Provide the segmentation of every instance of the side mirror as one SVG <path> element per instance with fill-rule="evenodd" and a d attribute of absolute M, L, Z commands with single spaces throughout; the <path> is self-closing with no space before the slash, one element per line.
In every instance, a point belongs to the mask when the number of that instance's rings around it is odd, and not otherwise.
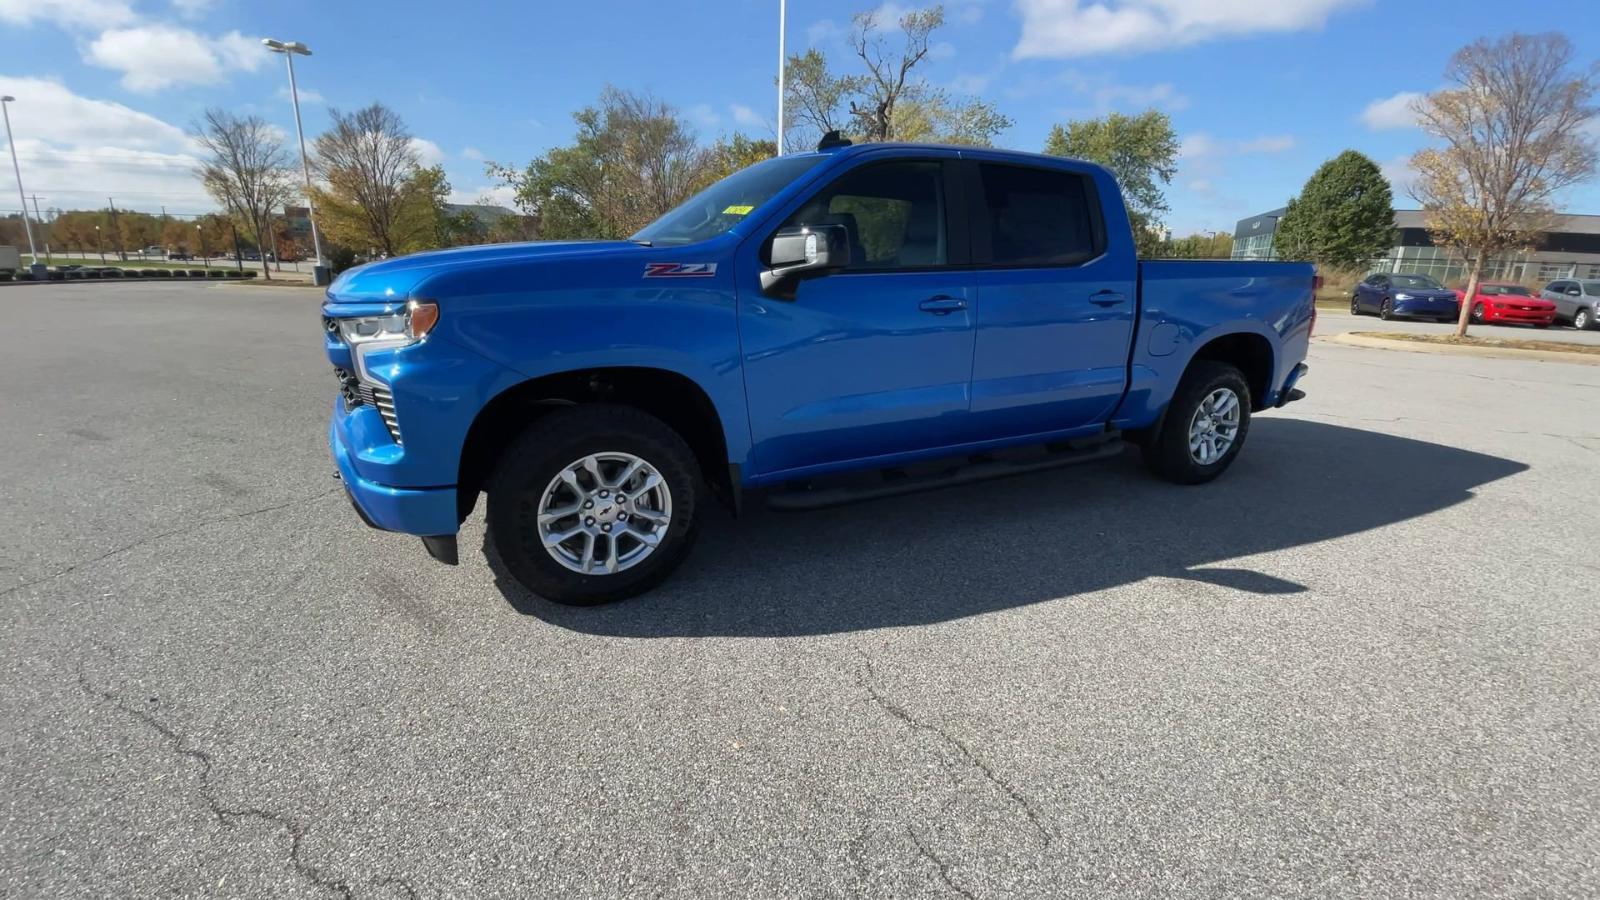
<path fill-rule="evenodd" d="M 785 290 L 794 280 L 835 272 L 845 268 L 851 263 L 851 252 L 848 232 L 844 225 L 828 224 L 783 229 L 773 237 L 770 254 L 771 268 L 760 273 L 762 291 L 789 299 L 793 298 L 792 288 Z"/>

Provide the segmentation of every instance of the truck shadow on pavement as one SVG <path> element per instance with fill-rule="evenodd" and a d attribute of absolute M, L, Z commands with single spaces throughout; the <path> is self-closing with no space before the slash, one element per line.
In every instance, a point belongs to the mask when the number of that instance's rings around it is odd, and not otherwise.
<path fill-rule="evenodd" d="M 1246 450 L 1226 476 L 1207 486 L 1180 488 L 1147 476 L 1133 452 L 1118 460 L 809 513 L 777 513 L 754 505 L 741 519 L 709 507 L 697 547 L 681 571 L 648 595 L 608 606 L 584 609 L 565 608 L 531 595 L 512 580 L 486 546 L 497 586 L 515 610 L 584 633 L 633 637 L 774 637 L 827 634 L 941 622 L 1163 577 L 1198 581 L 1255 594 L 1295 594 L 1306 587 L 1242 567 L 1211 567 L 1228 560 L 1352 535 L 1432 513 L 1469 500 L 1473 489 L 1528 469 L 1523 463 L 1432 443 L 1318 422 L 1266 416 L 1253 420 Z"/>

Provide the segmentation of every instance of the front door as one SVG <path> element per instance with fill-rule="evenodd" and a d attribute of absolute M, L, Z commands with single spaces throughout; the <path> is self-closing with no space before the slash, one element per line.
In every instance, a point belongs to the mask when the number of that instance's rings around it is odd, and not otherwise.
<path fill-rule="evenodd" d="M 970 273 L 953 267 L 967 260 L 963 228 L 950 228 L 959 190 L 953 154 L 873 163 L 870 156 L 800 203 L 780 227 L 832 224 L 846 227 L 853 257 L 848 269 L 799 282 L 792 300 L 763 294 L 758 281 L 760 266 L 741 266 L 739 320 L 752 440 L 751 464 L 755 478 L 796 470 L 835 467 L 854 461 L 939 448 L 955 442 L 967 413 L 974 335 Z"/>

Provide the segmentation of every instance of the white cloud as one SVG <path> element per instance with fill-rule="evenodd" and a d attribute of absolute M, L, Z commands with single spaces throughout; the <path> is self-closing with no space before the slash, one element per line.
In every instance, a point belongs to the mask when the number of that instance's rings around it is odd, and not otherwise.
<path fill-rule="evenodd" d="M 1096 108 L 1106 110 L 1121 107 L 1153 107 L 1170 111 L 1182 110 L 1189 106 L 1189 98 L 1180 92 L 1171 83 L 1161 83 L 1147 86 L 1107 84 L 1092 89 L 1092 95 Z"/>
<path fill-rule="evenodd" d="M 0 0 L 0 22 L 24 26 L 44 22 L 75 30 L 82 29 L 86 30 L 127 24 L 136 19 L 131 4 L 125 0 Z"/>
<path fill-rule="evenodd" d="M 956 76 L 951 83 L 951 89 L 959 93 L 979 95 L 986 91 L 991 81 L 991 76 L 984 74 L 974 74 L 964 73 Z"/>
<path fill-rule="evenodd" d="M 502 184 L 496 185 L 483 185 L 475 189 L 453 189 L 447 200 L 450 204 L 477 205 L 481 204 L 501 206 L 507 209 L 516 210 L 515 193 L 513 189 Z"/>
<path fill-rule="evenodd" d="M 1085 114 L 1098 116 L 1117 109 L 1142 109 L 1152 107 L 1169 111 L 1178 111 L 1189 107 L 1189 98 L 1170 83 L 1143 85 L 1118 84 L 1100 72 L 1086 73 L 1077 69 L 1067 69 L 1048 79 L 1029 77 L 1018 79 L 1006 79 L 1006 96 L 1012 99 L 1057 94 L 1063 86 L 1082 101 L 1064 111 L 1069 118 Z M 999 69 L 989 75 L 991 81 Z"/>
<path fill-rule="evenodd" d="M 1135 0 L 1107 0 L 1086 4 L 1080 0 L 1016 0 L 1016 8 L 1022 19 L 1022 36 L 1012 53 L 1015 58 L 1070 58 L 1112 53 L 1143 52 L 1196 44 L 1215 39 L 1259 33 L 1289 32 L 1321 27 L 1334 12 L 1366 4 L 1369 0 Z"/>
<path fill-rule="evenodd" d="M 214 0 L 170 0 L 172 6 L 179 14 L 189 18 L 197 18 L 208 12 L 214 4 Z"/>
<path fill-rule="evenodd" d="M 485 157 L 481 150 L 470 146 L 462 149 L 459 154 L 463 158 L 475 161 L 482 161 Z"/>
<path fill-rule="evenodd" d="M 298 86 L 297 90 L 299 102 L 303 104 L 326 104 L 325 97 L 317 90 Z M 291 100 L 290 88 L 286 85 L 281 85 L 276 92 L 279 98 L 287 102 Z"/>
<path fill-rule="evenodd" d="M 740 104 L 732 104 L 731 109 L 732 117 L 737 124 L 747 127 L 761 127 L 768 124 L 766 120 L 751 107 Z"/>
<path fill-rule="evenodd" d="M 1272 135 L 1237 141 L 1219 140 L 1204 132 L 1196 132 L 1185 137 L 1180 143 L 1180 157 L 1189 160 L 1215 158 L 1234 155 L 1284 152 L 1296 146 L 1296 139 L 1291 135 Z"/>
<path fill-rule="evenodd" d="M 984 15 L 984 7 L 979 3 L 974 2 L 957 6 L 955 17 L 957 22 L 963 25 L 974 25 L 980 22 Z"/>
<path fill-rule="evenodd" d="M 1375 100 L 1368 104 L 1360 115 L 1361 120 L 1371 131 L 1413 128 L 1416 124 L 1416 118 L 1411 109 L 1412 104 L 1423 97 L 1421 93 L 1402 91 L 1390 97 Z"/>
<path fill-rule="evenodd" d="M 689 116 L 696 122 L 704 127 L 715 128 L 721 123 L 721 117 L 709 104 L 701 103 L 689 107 L 687 111 Z"/>
<path fill-rule="evenodd" d="M 410 142 L 410 146 L 416 154 L 421 165 L 426 168 L 439 165 L 443 162 L 445 154 L 437 143 L 423 138 L 413 137 Z"/>
<path fill-rule="evenodd" d="M 810 24 L 806 30 L 807 45 L 814 47 L 833 42 L 843 37 L 847 33 L 847 29 L 829 18 Z"/>
<path fill-rule="evenodd" d="M 1389 182 L 1396 199 L 1409 196 L 1411 187 L 1417 176 L 1417 171 L 1411 167 L 1410 156 L 1399 156 L 1388 160 L 1380 164 L 1380 171 Z"/>
<path fill-rule="evenodd" d="M 1279 153 L 1292 149 L 1296 144 L 1296 139 L 1291 135 L 1270 135 L 1239 142 L 1236 146 L 1237 153 Z"/>
<path fill-rule="evenodd" d="M 141 25 L 105 31 L 84 50 L 84 60 L 94 65 L 122 72 L 122 85 L 132 91 L 153 92 L 175 85 L 213 84 L 223 81 L 230 70 L 255 71 L 265 60 L 266 53 L 257 42 L 236 31 L 214 38 L 209 38 L 191 30 L 164 25 Z"/>
<path fill-rule="evenodd" d="M 17 96 L 10 113 L 17 138 L 17 150 L 28 193 L 40 195 L 42 208 L 101 208 L 112 195 L 120 208 L 159 209 L 163 204 L 174 212 L 200 212 L 215 208 L 192 173 L 198 162 L 191 141 L 181 128 L 119 103 L 78 96 L 59 83 L 43 78 L 0 76 L 0 93 Z M 15 197 L 15 184 L 9 164 L 0 168 L 0 196 Z"/>
<path fill-rule="evenodd" d="M 1189 182 L 1187 186 L 1189 190 L 1197 194 L 1204 195 L 1211 195 L 1215 193 L 1215 188 L 1212 182 L 1206 179 L 1196 179 Z"/>

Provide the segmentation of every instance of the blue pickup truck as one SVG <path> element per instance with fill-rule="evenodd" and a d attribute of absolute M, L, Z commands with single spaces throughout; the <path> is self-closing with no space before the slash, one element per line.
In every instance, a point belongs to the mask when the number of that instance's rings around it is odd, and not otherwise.
<path fill-rule="evenodd" d="M 1252 414 L 1296 399 L 1315 315 L 1313 268 L 1306 264 L 1235 261 L 1139 261 L 1118 184 L 1105 169 L 1082 161 L 985 149 L 831 141 L 816 150 L 763 161 L 714 184 L 627 240 L 478 246 L 390 259 L 349 270 L 332 283 L 322 310 L 326 350 L 340 384 L 328 433 L 332 454 L 357 513 L 371 526 L 419 536 L 433 557 L 455 564 L 459 525 L 486 493 L 488 539 L 506 569 L 530 591 L 557 602 L 585 606 L 638 594 L 667 577 L 690 551 L 703 505 L 712 497 L 737 512 L 757 488 L 774 507 L 806 508 L 1112 456 L 1134 442 L 1155 474 L 1184 485 L 1207 482 L 1227 469 L 1245 442 Z"/>

